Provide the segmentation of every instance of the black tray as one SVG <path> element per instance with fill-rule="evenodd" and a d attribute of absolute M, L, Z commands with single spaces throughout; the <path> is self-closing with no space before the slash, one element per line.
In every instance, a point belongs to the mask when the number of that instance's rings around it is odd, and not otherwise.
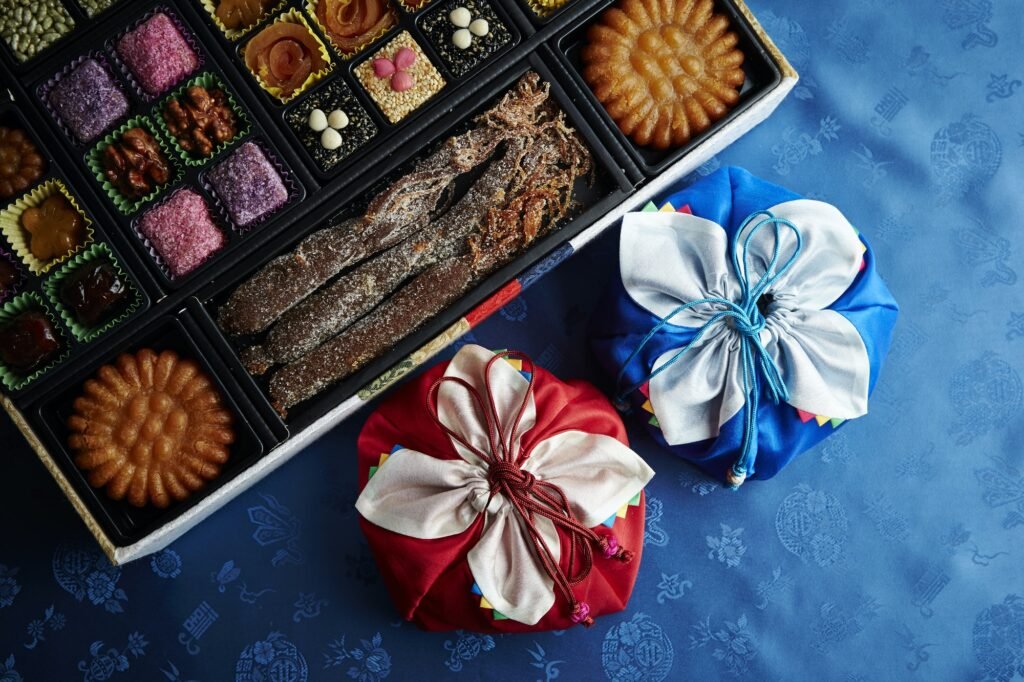
<path fill-rule="evenodd" d="M 68 186 L 92 218 L 98 239 L 108 241 L 120 265 L 137 283 L 149 306 L 86 348 L 12 397 L 110 537 L 121 546 L 135 541 L 185 511 L 264 454 L 305 429 L 486 300 L 510 280 L 565 246 L 567 241 L 621 203 L 658 168 L 671 163 L 666 158 L 653 167 L 612 127 L 561 49 L 570 37 L 611 0 L 575 0 L 540 20 L 519 0 L 489 0 L 514 37 L 511 44 L 438 94 L 395 126 L 387 123 L 352 78 L 351 69 L 394 35 L 394 31 L 347 61 L 334 54 L 334 77 L 348 84 L 382 132 L 327 173 L 317 168 L 283 118 L 311 92 L 328 84 L 328 78 L 285 105 L 266 94 L 239 59 L 238 50 L 259 28 L 237 41 L 227 40 L 197 0 L 124 0 L 94 19 L 79 22 L 79 29 L 27 64 L 16 64 L 0 48 L 0 80 L 8 84 L 19 115 Z M 240 281 L 336 214 L 361 210 L 372 191 L 410 166 L 425 149 L 454 133 L 529 69 L 537 70 L 590 148 L 599 171 L 596 188 L 580 194 L 585 208 L 520 256 L 478 284 L 468 295 L 352 376 L 293 410 L 286 424 L 269 405 L 261 379 L 254 379 L 242 366 L 232 339 L 225 338 L 215 323 L 216 310 Z M 250 122 L 249 139 L 259 139 L 290 172 L 306 197 L 237 240 L 197 271 L 178 282 L 168 282 L 131 228 L 136 215 L 121 215 L 84 164 L 85 149 L 66 136 L 38 98 L 37 88 L 74 58 L 99 48 L 157 5 L 170 8 L 191 32 L 205 58 L 199 72 L 212 72 L 225 84 Z M 164 512 L 129 513 L 92 492 L 64 449 L 63 414 L 85 378 L 120 351 L 160 345 L 164 330 L 172 330 L 165 339 L 190 344 L 244 417 L 244 428 L 255 439 L 211 487 Z M 779 78 L 757 38 L 727 0 L 722 0 L 741 31 L 749 64 L 766 60 L 775 79 L 750 78 L 758 87 L 744 95 L 743 109 Z M 432 12 L 447 11 L 445 2 L 434 0 L 415 11 L 401 11 L 401 22 L 445 77 L 452 76 L 419 31 L 419 23 Z M 213 165 L 209 163 L 186 176 L 203 193 L 200 176 Z M 304 10 L 305 0 L 286 0 L 283 7 Z M 147 112 L 163 100 L 162 96 L 151 103 L 132 100 Z M 313 32 L 320 32 L 314 18 L 305 16 Z"/>

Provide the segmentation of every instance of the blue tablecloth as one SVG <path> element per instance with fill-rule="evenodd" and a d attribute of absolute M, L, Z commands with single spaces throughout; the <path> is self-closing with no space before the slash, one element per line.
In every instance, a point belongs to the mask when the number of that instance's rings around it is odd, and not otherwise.
<path fill-rule="evenodd" d="M 771 119 L 700 170 L 703 174 L 727 162 L 839 206 L 873 243 L 880 269 L 903 307 L 895 344 L 867 416 L 848 425 L 769 482 L 753 482 L 734 494 L 659 450 L 639 428 L 631 430 L 635 447 L 659 472 L 649 488 L 647 534 L 639 581 L 627 612 L 600 619 L 594 629 L 496 638 L 465 633 L 428 634 L 398 620 L 356 524 L 354 444 L 365 410 L 161 553 L 123 568 L 110 568 L 50 478 L 6 419 L 0 425 L 4 482 L 0 529 L 0 680 L 305 680 L 505 679 L 636 680 L 742 678 L 757 680 L 1009 679 L 1024 675 L 1024 390 L 1024 310 L 1021 218 L 1024 213 L 1024 108 L 1020 3 L 979 0 L 809 3 L 787 0 L 752 5 L 804 79 Z M 583 331 L 614 255 L 614 229 L 472 334 L 484 346 L 521 348 L 561 376 L 593 376 Z"/>

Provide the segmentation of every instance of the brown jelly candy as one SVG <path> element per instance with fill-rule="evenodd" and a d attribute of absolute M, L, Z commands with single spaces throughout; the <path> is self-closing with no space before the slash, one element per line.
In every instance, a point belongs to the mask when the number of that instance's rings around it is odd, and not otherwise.
<path fill-rule="evenodd" d="M 44 312 L 31 310 L 19 314 L 0 328 L 0 361 L 10 369 L 25 374 L 39 367 L 56 354 L 60 348 L 60 341 L 58 333 Z"/>
<path fill-rule="evenodd" d="M 0 198 L 9 198 L 26 189 L 43 175 L 45 168 L 45 162 L 37 149 L 25 132 L 20 129 L 0 126 Z"/>
<path fill-rule="evenodd" d="M 129 293 L 128 284 L 112 264 L 103 259 L 80 267 L 66 279 L 61 289 L 61 301 L 73 314 L 79 323 L 86 327 L 93 327 L 112 318 L 123 308 Z"/>

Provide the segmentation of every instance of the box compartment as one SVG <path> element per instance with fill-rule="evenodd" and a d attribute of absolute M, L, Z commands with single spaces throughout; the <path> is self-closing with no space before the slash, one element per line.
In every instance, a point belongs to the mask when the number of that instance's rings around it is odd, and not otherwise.
<path fill-rule="evenodd" d="M 743 67 L 746 78 L 740 90 L 740 101 L 722 118 L 678 148 L 666 150 L 657 150 L 640 146 L 623 134 L 584 80 L 580 54 L 585 43 L 587 29 L 606 10 L 615 4 L 615 0 L 601 0 L 573 20 L 552 42 L 562 66 L 571 76 L 587 100 L 586 110 L 594 123 L 612 132 L 621 148 L 625 150 L 633 162 L 650 178 L 656 177 L 754 106 L 769 93 L 778 87 L 782 80 L 781 70 L 761 42 L 759 37 L 745 15 L 730 0 L 715 0 L 715 12 L 727 16 L 739 39 L 738 47 L 745 55 Z"/>
<path fill-rule="evenodd" d="M 262 421 L 243 393 L 228 380 L 231 372 L 188 313 L 183 311 L 177 315 L 158 319 L 137 332 L 134 338 L 125 340 L 101 354 L 95 354 L 88 363 L 83 362 L 42 400 L 37 409 L 29 413 L 29 419 L 45 447 L 108 537 L 119 545 L 135 542 L 196 506 L 239 473 L 251 466 L 280 441 Z M 93 376 L 99 367 L 111 363 L 122 353 L 139 351 L 142 347 L 158 351 L 173 350 L 182 357 L 196 360 L 213 381 L 223 397 L 225 406 L 233 413 L 236 441 L 232 444 L 230 458 L 219 476 L 181 502 L 173 502 L 165 510 L 152 507 L 136 508 L 123 501 L 115 501 L 106 496 L 105 492 L 91 487 L 73 461 L 74 454 L 67 445 L 67 419 L 73 412 L 73 401 L 81 394 L 83 381 Z"/>

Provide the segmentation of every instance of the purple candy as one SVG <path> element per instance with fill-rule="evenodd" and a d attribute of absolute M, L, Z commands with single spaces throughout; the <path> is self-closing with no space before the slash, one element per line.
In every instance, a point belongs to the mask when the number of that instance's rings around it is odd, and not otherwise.
<path fill-rule="evenodd" d="M 124 93 L 115 82 L 105 67 L 95 59 L 88 58 L 68 73 L 61 76 L 49 93 L 47 101 L 62 123 L 83 143 L 91 141 L 128 112 L 129 104 Z"/>
<path fill-rule="evenodd" d="M 165 91 L 200 66 L 198 58 L 175 24 L 166 14 L 158 13 L 125 35 L 117 43 L 117 53 L 131 71 L 143 89 L 151 95 L 157 95 Z"/>
<path fill-rule="evenodd" d="M 233 222 L 240 227 L 245 227 L 259 220 L 284 205 L 288 199 L 288 192 L 274 165 L 269 161 L 259 146 L 252 142 L 246 142 L 209 173 L 209 181 L 218 196 L 225 206 Z"/>
<path fill-rule="evenodd" d="M 183 189 L 174 193 L 168 200 L 148 211 L 139 223 L 139 230 L 148 240 L 163 260 L 174 277 L 181 277 L 192 271 L 224 246 L 226 239 L 223 233 L 214 223 L 205 200 L 197 193 L 189 189 Z"/>

